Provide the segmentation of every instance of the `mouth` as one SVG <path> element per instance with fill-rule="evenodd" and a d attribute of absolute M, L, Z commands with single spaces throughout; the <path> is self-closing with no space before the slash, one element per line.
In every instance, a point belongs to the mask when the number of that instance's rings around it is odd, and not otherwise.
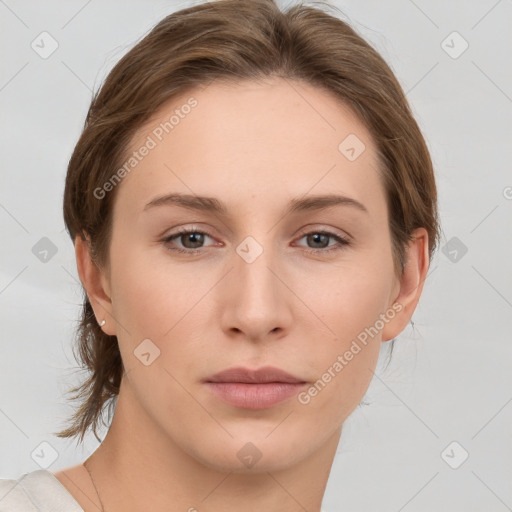
<path fill-rule="evenodd" d="M 204 380 L 204 383 L 214 396 L 236 407 L 245 409 L 258 410 L 270 408 L 297 394 L 307 383 L 307 382 L 288 373 L 278 368 L 268 366 L 256 370 L 252 370 L 241 367 L 231 368 L 216 374 Z"/>

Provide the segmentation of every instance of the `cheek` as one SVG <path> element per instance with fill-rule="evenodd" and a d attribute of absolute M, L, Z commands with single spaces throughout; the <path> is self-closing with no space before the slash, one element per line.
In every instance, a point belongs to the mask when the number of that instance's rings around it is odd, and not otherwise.
<path fill-rule="evenodd" d="M 317 412 L 316 417 L 321 419 L 324 424 L 339 425 L 348 417 L 360 402 L 369 387 L 380 352 L 381 340 L 380 333 L 372 336 L 366 326 L 376 322 L 368 312 L 364 315 L 357 311 L 358 315 L 350 315 L 348 311 L 337 315 L 337 321 L 334 325 L 338 338 L 329 337 L 313 347 L 308 347 L 308 358 L 310 366 L 314 367 L 315 381 L 298 396 L 298 401 L 303 406 Z"/>
<path fill-rule="evenodd" d="M 386 267 L 374 263 L 366 265 L 360 264 L 331 270 L 328 277 L 319 276 L 300 292 L 305 303 L 309 305 L 311 310 L 322 320 L 325 327 L 340 349 L 367 328 L 375 324 L 379 317 L 387 309 L 390 290 L 390 270 Z"/>
<path fill-rule="evenodd" d="M 180 271 L 178 267 L 171 265 L 161 254 L 157 257 L 149 251 L 138 251 L 134 248 L 126 257 L 118 252 L 113 251 L 112 280 L 112 287 L 115 291 L 114 313 L 117 323 L 117 334 L 124 365 L 128 371 L 141 366 L 141 361 L 134 356 L 143 350 L 143 346 L 159 355 L 154 364 L 156 368 L 163 364 L 178 377 L 185 373 L 197 354 L 197 341 L 204 337 L 206 328 L 201 320 L 204 315 L 204 300 L 218 278 L 205 276 L 200 272 L 192 272 L 192 267 L 186 271 Z M 150 340 L 146 345 L 140 345 L 145 340 Z"/>
<path fill-rule="evenodd" d="M 381 344 L 382 316 L 386 311 L 389 292 L 388 273 L 386 269 L 373 265 L 368 267 L 334 272 L 329 282 L 329 286 L 321 290 L 309 287 L 309 291 L 303 290 L 304 301 L 321 319 L 322 323 L 312 321 L 309 329 L 312 336 L 315 332 L 319 333 L 319 324 L 324 335 L 315 337 L 319 342 L 313 347 L 303 347 L 308 351 L 310 364 L 314 369 L 318 379 L 298 401 L 305 405 L 310 405 L 317 410 L 322 409 L 322 415 L 334 422 L 341 422 L 353 411 L 364 395 L 370 383 L 379 356 Z"/>
<path fill-rule="evenodd" d="M 186 272 L 177 271 L 168 265 L 164 266 L 165 260 L 162 255 L 154 256 L 160 249 L 153 251 L 134 248 L 129 253 L 125 255 L 113 248 L 112 285 L 116 292 L 115 312 L 121 321 L 125 321 L 127 330 L 137 335 L 150 336 L 157 338 L 170 329 L 178 319 L 183 316 L 188 305 L 197 299 L 197 291 L 191 283 Z"/>

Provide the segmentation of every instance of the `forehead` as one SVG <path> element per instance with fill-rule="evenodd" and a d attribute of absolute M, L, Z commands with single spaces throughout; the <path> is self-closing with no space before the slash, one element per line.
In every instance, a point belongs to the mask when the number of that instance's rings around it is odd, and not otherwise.
<path fill-rule="evenodd" d="M 127 152 L 127 158 L 145 146 L 150 147 L 127 174 L 118 193 L 122 202 L 123 197 L 140 211 L 154 195 L 175 191 L 190 194 L 222 197 L 229 203 L 264 194 L 278 202 L 283 198 L 311 193 L 332 193 L 336 191 L 373 204 L 376 209 L 382 206 L 384 200 L 375 145 L 367 129 L 352 110 L 328 91 L 303 82 L 275 78 L 262 81 L 246 81 L 234 83 L 215 81 L 204 87 L 197 87 L 172 99 L 163 106 L 137 131 Z"/>

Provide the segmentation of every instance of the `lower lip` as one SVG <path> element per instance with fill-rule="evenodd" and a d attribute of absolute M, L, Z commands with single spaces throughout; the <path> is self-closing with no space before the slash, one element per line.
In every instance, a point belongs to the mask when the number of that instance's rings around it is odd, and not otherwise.
<path fill-rule="evenodd" d="M 223 382 L 219 383 L 213 382 L 206 382 L 211 392 L 233 406 L 246 409 L 257 410 L 269 408 L 297 394 L 306 383 L 285 383 L 277 382 L 256 384 L 232 382 Z"/>

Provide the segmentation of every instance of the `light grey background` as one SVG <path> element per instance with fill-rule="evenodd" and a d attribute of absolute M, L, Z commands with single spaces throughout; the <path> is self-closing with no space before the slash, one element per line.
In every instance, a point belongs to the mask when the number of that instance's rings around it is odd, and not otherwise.
<path fill-rule="evenodd" d="M 452 1 L 389 0 L 331 2 L 342 9 L 351 25 L 380 51 L 401 81 L 433 155 L 437 178 L 443 238 L 411 325 L 398 338 L 392 364 L 385 373 L 381 363 L 366 398 L 370 405 L 359 407 L 346 423 L 323 502 L 326 511 L 512 511 L 512 272 L 511 268 L 512 216 L 511 130 L 512 112 L 512 1 Z M 2 340 L 0 348 L 0 478 L 13 478 L 39 467 L 30 454 L 46 441 L 59 455 L 49 469 L 53 471 L 81 462 L 99 445 L 91 434 L 84 449 L 77 449 L 73 441 L 62 441 L 49 433 L 62 428 L 64 419 L 71 411 L 63 393 L 83 375 L 75 369 L 71 346 L 81 298 L 72 243 L 64 230 L 61 208 L 67 162 L 80 133 L 91 96 L 116 61 L 163 16 L 193 3 L 182 1 L 30 1 L 0 0 L 1 67 L 0 71 L 1 157 L 0 223 L 2 231 L 0 289 Z M 44 60 L 30 46 L 45 30 L 59 43 L 56 51 Z M 34 245 L 45 236 L 54 243 L 58 252 L 44 263 L 31 252 Z M 459 464 L 465 449 L 470 457 L 456 470 L 446 464 Z"/>

